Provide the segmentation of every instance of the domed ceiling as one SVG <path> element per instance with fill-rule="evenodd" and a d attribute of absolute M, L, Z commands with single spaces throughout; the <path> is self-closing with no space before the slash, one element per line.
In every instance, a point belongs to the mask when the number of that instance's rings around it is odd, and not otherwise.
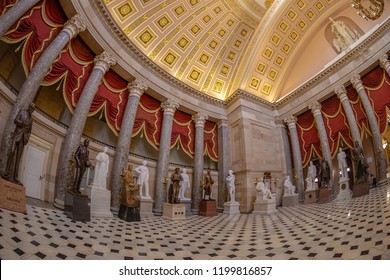
<path fill-rule="evenodd" d="M 137 1 L 125 0 L 102 0 L 109 14 L 131 42 L 145 55 L 167 73 L 194 89 L 224 101 L 238 89 L 243 90 L 270 102 L 274 102 L 285 95 L 284 86 L 287 80 L 296 79 L 298 84 L 304 81 L 293 76 L 291 72 L 297 60 L 314 36 L 316 28 L 338 10 L 347 7 L 352 10 L 349 0 L 293 0 L 289 1 L 243 0 L 141 0 Z M 333 57 L 338 56 L 334 52 Z"/>

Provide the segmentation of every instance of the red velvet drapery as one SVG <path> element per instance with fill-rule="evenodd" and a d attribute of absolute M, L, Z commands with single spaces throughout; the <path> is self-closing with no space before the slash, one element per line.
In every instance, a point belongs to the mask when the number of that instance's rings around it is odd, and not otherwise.
<path fill-rule="evenodd" d="M 320 140 L 318 136 L 318 131 L 315 122 L 314 116 L 311 111 L 307 111 L 297 117 L 297 122 L 296 124 L 299 141 L 303 167 L 305 167 L 309 162 L 313 154 L 316 154 L 320 159 L 322 156 L 322 152 L 321 147 Z"/>

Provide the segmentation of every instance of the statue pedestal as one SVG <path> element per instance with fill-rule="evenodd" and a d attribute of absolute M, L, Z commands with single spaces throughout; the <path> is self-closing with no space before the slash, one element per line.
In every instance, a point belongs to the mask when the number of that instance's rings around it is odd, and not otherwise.
<path fill-rule="evenodd" d="M 369 183 L 365 181 L 357 183 L 356 182 L 353 186 L 353 192 L 352 196 L 353 198 L 363 196 L 369 194 Z"/>
<path fill-rule="evenodd" d="M 292 195 L 284 196 L 283 199 L 282 206 L 285 207 L 293 207 L 297 205 L 298 205 L 299 201 L 298 196 L 298 194 L 296 194 Z"/>
<path fill-rule="evenodd" d="M 240 205 L 239 202 L 235 201 L 236 202 L 225 202 L 224 205 L 224 212 L 222 213 L 230 215 L 233 214 L 239 214 L 240 212 L 240 208 L 239 210 Z"/>
<path fill-rule="evenodd" d="M 69 190 L 68 189 L 65 195 L 65 214 L 66 214 L 68 218 L 72 219 L 72 221 L 90 221 L 90 216 L 91 212 L 90 207 L 90 200 L 87 194 L 76 194 Z"/>
<path fill-rule="evenodd" d="M 217 212 L 216 201 L 214 200 L 201 200 L 200 205 L 199 211 L 198 215 L 203 216 L 217 216 Z"/>
<path fill-rule="evenodd" d="M 313 189 L 315 190 L 310 190 L 305 192 L 305 195 L 304 204 L 312 204 L 317 202 L 318 198 L 318 193 L 317 191 L 319 190 Z"/>
<path fill-rule="evenodd" d="M 191 210 L 191 200 L 187 199 L 186 199 L 179 200 L 179 203 L 185 205 L 185 214 L 188 218 L 188 216 L 192 216 L 193 214 Z"/>
<path fill-rule="evenodd" d="M 336 198 L 336 200 L 341 200 L 350 199 L 352 196 L 351 189 L 350 191 L 349 184 L 349 179 L 347 178 L 340 178 L 339 183 L 339 192 Z"/>
<path fill-rule="evenodd" d="M 27 213 L 26 202 L 25 187 L 9 181 L 3 180 L 5 179 L 0 179 L 0 208 L 2 208 L 16 212 Z"/>
<path fill-rule="evenodd" d="M 153 200 L 149 198 L 141 197 L 140 203 L 140 215 L 143 217 L 150 217 L 154 216 L 153 211 L 152 213 L 153 207 L 154 200 L 153 202 Z"/>
<path fill-rule="evenodd" d="M 319 191 L 319 199 L 318 203 L 327 203 L 331 201 L 331 198 L 332 192 L 330 188 L 320 188 Z"/>
<path fill-rule="evenodd" d="M 132 207 L 122 204 L 121 203 L 120 208 L 118 214 L 118 218 L 130 222 L 137 221 L 141 221 L 140 214 L 140 207 Z"/>
<path fill-rule="evenodd" d="M 172 220 L 182 220 L 186 219 L 185 213 L 186 213 L 185 205 L 183 204 L 178 204 L 164 203 L 163 208 L 163 217 Z"/>
<path fill-rule="evenodd" d="M 253 214 L 270 214 L 275 212 L 276 210 L 276 203 L 275 198 L 271 198 L 273 199 L 257 199 L 255 203 L 254 204 L 254 209 L 252 213 Z"/>
<path fill-rule="evenodd" d="M 90 197 L 91 201 L 91 216 L 94 217 L 111 218 L 114 216 L 113 215 L 110 211 L 110 206 L 111 192 L 105 189 L 93 186 L 91 189 Z"/>

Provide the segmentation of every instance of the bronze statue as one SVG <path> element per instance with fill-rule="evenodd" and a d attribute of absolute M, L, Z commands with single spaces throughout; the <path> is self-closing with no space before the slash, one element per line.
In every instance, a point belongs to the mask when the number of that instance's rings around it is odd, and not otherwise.
<path fill-rule="evenodd" d="M 80 185 L 84 174 L 86 170 L 91 164 L 89 158 L 89 153 L 88 149 L 89 141 L 88 139 L 85 139 L 83 145 L 80 145 L 76 151 L 75 156 L 76 168 L 76 172 L 74 182 L 73 191 L 76 193 L 80 194 Z"/>
<path fill-rule="evenodd" d="M 210 199 L 211 195 L 211 188 L 214 183 L 214 180 L 212 179 L 210 169 L 209 170 L 208 168 L 207 173 L 204 177 L 204 185 L 203 187 L 204 191 L 204 195 L 203 199 L 208 200 Z"/>
<path fill-rule="evenodd" d="M 123 182 L 122 189 L 122 200 L 121 204 L 126 206 L 127 207 L 138 207 L 140 206 L 139 195 L 139 185 L 135 183 L 134 182 L 134 178 L 132 169 L 132 165 L 128 165 L 128 169 L 123 171 L 121 175 L 122 177 Z"/>
<path fill-rule="evenodd" d="M 369 166 L 365 158 L 363 151 L 358 142 L 359 141 L 355 141 L 355 145 L 354 149 L 352 153 L 352 157 L 355 163 L 356 169 L 356 171 L 355 182 L 360 181 L 367 181 L 369 172 L 368 171 Z"/>
<path fill-rule="evenodd" d="M 324 159 L 322 159 L 321 162 L 319 176 L 321 180 L 321 188 L 323 188 L 327 186 L 330 180 L 330 168 L 328 162 Z"/>
<path fill-rule="evenodd" d="M 179 172 L 180 172 L 180 168 L 175 168 L 175 172 L 171 175 L 172 186 L 172 190 L 171 194 L 169 198 L 169 202 L 172 203 L 179 203 L 179 198 L 178 200 L 180 186 L 180 182 L 183 181 L 183 177 L 182 176 Z"/>
<path fill-rule="evenodd" d="M 28 110 L 21 109 L 18 114 L 14 121 L 16 127 L 12 135 L 12 144 L 10 153 L 8 158 L 4 176 L 5 179 L 21 184 L 18 179 L 18 174 L 20 161 L 22 154 L 24 146 L 27 144 L 31 134 L 32 126 L 32 114 L 35 108 L 35 104 L 33 103 L 29 105 Z"/>

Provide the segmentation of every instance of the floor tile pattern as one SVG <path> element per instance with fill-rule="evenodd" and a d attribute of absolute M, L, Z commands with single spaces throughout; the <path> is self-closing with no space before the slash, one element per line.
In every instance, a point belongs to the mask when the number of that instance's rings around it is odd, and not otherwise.
<path fill-rule="evenodd" d="M 60 210 L 29 199 L 27 207 L 29 213 L 25 214 L 0 209 L 0 258 L 4 260 L 39 259 L 51 260 L 88 259 L 107 259 L 112 260 L 135 259 L 173 259 L 177 260 L 216 259 L 266 259 L 290 260 L 303 259 L 339 260 L 372 259 L 389 259 L 390 245 L 390 190 L 387 186 L 371 189 L 369 195 L 342 201 L 334 201 L 324 204 L 300 205 L 296 207 L 279 207 L 276 213 L 269 215 L 240 214 L 234 215 L 219 214 L 214 217 L 192 216 L 183 221 L 173 221 L 158 217 L 145 217 L 139 222 L 126 222 L 117 218 L 92 218 L 90 222 L 73 222 Z"/>

